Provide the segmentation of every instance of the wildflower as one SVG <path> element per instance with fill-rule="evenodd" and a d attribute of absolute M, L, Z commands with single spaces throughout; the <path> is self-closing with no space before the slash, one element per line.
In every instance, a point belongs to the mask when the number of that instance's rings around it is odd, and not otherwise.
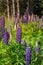
<path fill-rule="evenodd" d="M 26 65 L 30 65 L 31 61 L 31 47 L 29 46 L 27 46 L 26 51 Z"/>
<path fill-rule="evenodd" d="M 24 15 L 22 18 L 22 22 L 25 23 L 29 22 L 28 21 L 28 19 L 27 15 Z"/>
<path fill-rule="evenodd" d="M 5 29 L 4 32 L 3 40 L 4 44 L 7 44 L 8 43 L 9 35 L 7 31 L 7 29 Z"/>
<path fill-rule="evenodd" d="M 1 37 L 2 39 L 3 37 L 5 25 L 5 17 L 3 15 L 0 19 L 0 29 L 2 30 Z"/>
<path fill-rule="evenodd" d="M 22 43 L 21 44 L 26 46 L 26 41 L 24 40 L 20 42 Z"/>
<path fill-rule="evenodd" d="M 27 6 L 26 11 L 22 18 L 22 22 L 24 23 L 28 23 L 28 8 Z"/>
<path fill-rule="evenodd" d="M 3 16 L 2 15 L 1 22 L 2 30 L 5 26 L 5 17 Z"/>
<path fill-rule="evenodd" d="M 16 42 L 20 43 L 21 42 L 22 32 L 21 28 L 19 24 L 17 24 L 17 29 L 16 38 Z"/>

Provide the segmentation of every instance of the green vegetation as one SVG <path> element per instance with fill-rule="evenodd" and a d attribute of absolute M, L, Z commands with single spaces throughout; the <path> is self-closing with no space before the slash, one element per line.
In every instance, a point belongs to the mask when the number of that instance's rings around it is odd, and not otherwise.
<path fill-rule="evenodd" d="M 29 44 L 30 43 L 32 50 L 32 55 L 31 64 L 29 65 L 43 65 L 43 26 L 40 27 L 41 23 L 42 22 L 30 22 L 27 24 L 20 23 L 20 24 L 22 28 L 22 40 L 25 39 L 26 43 Z M 6 21 L 6 27 L 9 32 L 9 25 L 12 25 L 12 31 L 13 39 L 12 37 L 12 42 L 11 44 L 9 39 L 9 41 L 7 45 L 6 46 L 3 42 L 3 38 L 0 42 L 0 65 L 25 65 L 26 61 L 25 54 L 26 56 L 26 47 L 21 44 L 16 43 L 16 32 L 14 28 L 13 22 L 11 21 Z M 37 58 L 37 55 L 36 57 L 35 51 L 35 47 L 37 39 L 39 42 L 40 52 Z"/>

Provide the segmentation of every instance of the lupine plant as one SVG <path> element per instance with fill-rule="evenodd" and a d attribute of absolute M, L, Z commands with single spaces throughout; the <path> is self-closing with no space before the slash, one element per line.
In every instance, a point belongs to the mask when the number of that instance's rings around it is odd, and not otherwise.
<path fill-rule="evenodd" d="M 3 36 L 5 25 L 5 17 L 3 15 L 0 19 L 0 35 L 1 37 L 0 38 L 3 38 Z"/>
<path fill-rule="evenodd" d="M 4 29 L 4 33 L 3 40 L 4 44 L 7 44 L 9 39 L 9 33 L 8 33 L 6 28 Z"/>
<path fill-rule="evenodd" d="M 28 44 L 26 48 L 26 65 L 30 65 L 31 61 L 31 48 Z"/>
<path fill-rule="evenodd" d="M 22 33 L 21 27 L 20 26 L 18 22 L 17 26 L 17 30 L 16 37 L 16 41 L 19 43 L 21 43 Z"/>
<path fill-rule="evenodd" d="M 26 10 L 26 11 L 23 16 L 22 19 L 23 24 L 24 23 L 28 23 L 28 6 Z"/>
<path fill-rule="evenodd" d="M 2 30 L 5 26 L 5 17 L 3 15 L 0 20 L 0 27 L 2 27 Z"/>
<path fill-rule="evenodd" d="M 30 22 L 28 24 L 25 24 L 20 22 L 20 25 L 21 27 L 19 27 L 17 26 L 17 30 L 14 29 L 14 25 L 12 21 L 8 21 L 6 20 L 6 28 L 7 28 L 7 31 L 6 32 L 4 31 L 4 36 L 3 39 L 0 41 L 0 65 L 26 65 L 28 61 L 29 64 L 28 65 L 30 64 L 30 65 L 43 65 L 43 27 L 42 26 L 39 28 L 37 26 L 39 26 L 41 22 L 40 20 L 39 22 Z M 9 45 L 9 41 L 8 44 L 6 43 L 4 44 L 4 42 L 3 42 L 5 40 L 5 42 L 6 42 L 6 39 L 10 39 L 7 36 L 9 35 L 6 34 L 7 33 L 7 31 L 9 32 L 9 26 L 11 24 L 12 27 L 12 36 L 14 37 L 12 38 L 12 44 L 11 45 Z M 18 39 L 19 38 L 21 40 L 22 39 L 22 40 L 25 39 L 25 42 L 26 42 L 26 46 L 24 44 L 18 44 L 18 41 L 16 42 L 16 39 Z M 16 35 L 18 30 L 19 30 L 19 32 L 18 33 L 20 33 L 21 35 L 20 35 L 20 38 L 18 34 L 18 37 Z M 38 45 L 39 45 L 39 47 L 37 46 L 36 41 L 38 40 L 40 42 Z M 29 42 L 30 43 L 30 46 L 27 46 Z M 22 31 L 20 32 L 20 30 Z M 23 33 L 21 34 L 21 32 Z M 5 44 L 7 44 L 6 46 Z M 40 49 L 38 49 L 40 47 Z M 39 52 L 39 50 L 41 51 Z M 37 54 L 37 52 L 39 53 Z M 22 30 L 21 30 L 22 27 Z M 21 37 L 22 36 L 22 38 Z M 25 43 L 23 42 L 23 43 Z M 32 51 L 30 52 L 30 51 Z M 20 29 L 20 30 L 19 30 Z M 8 41 L 8 40 L 7 40 Z M 37 49 L 36 48 L 37 48 Z M 36 49 L 36 50 L 35 49 Z M 37 51 L 38 50 L 38 51 Z"/>

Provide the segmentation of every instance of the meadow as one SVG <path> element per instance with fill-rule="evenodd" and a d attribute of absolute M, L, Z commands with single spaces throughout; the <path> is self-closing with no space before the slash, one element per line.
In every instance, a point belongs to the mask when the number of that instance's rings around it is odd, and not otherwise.
<path fill-rule="evenodd" d="M 8 43 L 6 46 L 3 42 L 3 38 L 0 42 L 0 65 L 26 65 L 26 46 L 21 44 L 20 42 L 19 45 L 16 41 L 16 30 L 14 28 L 14 21 L 13 23 L 10 19 L 10 21 L 6 20 L 6 22 L 4 23 L 6 23 L 5 27 L 7 28 L 8 32 L 10 32 L 9 29 L 10 24 L 12 27 L 12 43 L 10 42 L 10 38 Z M 37 22 L 28 22 L 28 24 L 22 23 L 20 21 L 20 25 L 22 29 L 22 40 L 24 40 L 25 38 L 26 44 L 30 44 L 32 51 L 31 49 L 32 53 L 31 60 L 31 64 L 29 65 L 43 65 L 43 26 L 41 26 L 41 21 Z M 36 41 L 40 42 L 39 43 L 40 52 L 39 53 L 37 57 L 35 51 Z"/>

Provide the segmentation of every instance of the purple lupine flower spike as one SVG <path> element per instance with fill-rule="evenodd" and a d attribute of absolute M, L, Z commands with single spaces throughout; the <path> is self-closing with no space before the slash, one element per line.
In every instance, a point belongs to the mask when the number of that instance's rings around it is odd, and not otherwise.
<path fill-rule="evenodd" d="M 36 52 L 36 56 L 39 52 L 39 48 L 38 41 L 36 41 L 36 46 L 35 50 Z"/>
<path fill-rule="evenodd" d="M 1 21 L 2 19 L 2 28 L 6 27 L 5 26 L 5 17 L 3 15 Z"/>
<path fill-rule="evenodd" d="M 0 20 L 0 27 L 3 29 L 5 26 L 5 17 L 3 15 L 2 18 Z"/>
<path fill-rule="evenodd" d="M 27 6 L 26 11 L 22 18 L 22 22 L 24 23 L 28 23 L 28 8 Z"/>
<path fill-rule="evenodd" d="M 31 61 L 31 47 L 29 46 L 27 46 L 26 51 L 26 65 L 30 65 Z"/>
<path fill-rule="evenodd" d="M 18 22 L 17 26 L 17 30 L 16 37 L 16 41 L 17 43 L 21 43 L 22 31 L 20 26 Z"/>
<path fill-rule="evenodd" d="M 0 27 L 2 30 L 2 39 L 3 37 L 5 25 L 5 17 L 3 15 L 0 19 Z"/>
<path fill-rule="evenodd" d="M 9 35 L 7 31 L 7 29 L 4 30 L 4 35 L 3 40 L 4 44 L 7 44 L 8 43 Z"/>

